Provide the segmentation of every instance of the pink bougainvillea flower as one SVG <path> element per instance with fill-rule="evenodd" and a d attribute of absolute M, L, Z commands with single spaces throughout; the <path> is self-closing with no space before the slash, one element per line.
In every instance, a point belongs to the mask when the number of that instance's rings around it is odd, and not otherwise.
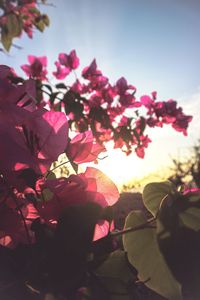
<path fill-rule="evenodd" d="M 138 157 L 143 158 L 144 158 L 145 152 L 144 151 L 144 147 L 142 146 L 138 146 L 135 150 L 136 153 Z"/>
<path fill-rule="evenodd" d="M 97 67 L 96 60 L 94 59 L 91 64 L 87 67 L 84 68 L 82 72 L 83 79 L 84 78 L 89 80 L 92 76 L 96 76 L 97 74 Z"/>
<path fill-rule="evenodd" d="M 124 95 L 125 94 L 127 90 L 131 90 L 136 91 L 136 88 L 134 86 L 130 85 L 127 84 L 127 80 L 123 77 L 121 77 L 116 83 L 115 90 L 116 88 L 116 92 L 120 95 Z"/>
<path fill-rule="evenodd" d="M 77 175 L 72 175 L 67 178 L 63 178 L 48 180 L 41 182 L 37 185 L 42 194 L 50 190 L 50 197 L 48 201 L 44 201 L 38 204 L 38 209 L 42 217 L 48 222 L 57 221 L 64 207 L 70 205 L 74 205 L 83 203 L 92 202 L 98 203 L 101 207 L 105 207 L 109 205 L 116 203 L 119 197 L 119 193 L 117 188 L 113 182 L 102 172 L 94 168 L 88 167 L 84 173 Z"/>
<path fill-rule="evenodd" d="M 84 94 L 87 93 L 89 88 L 88 87 L 88 86 L 82 83 L 77 79 L 71 87 L 71 90 L 76 93 L 80 94 Z"/>
<path fill-rule="evenodd" d="M 105 87 L 108 83 L 108 78 L 102 75 L 102 73 L 99 69 L 98 71 L 97 68 L 96 60 L 94 59 L 91 64 L 83 69 L 82 74 L 83 78 L 84 78 L 90 81 L 89 87 L 90 85 L 91 90 L 100 90 Z"/>
<path fill-rule="evenodd" d="M 137 108 L 141 106 L 141 102 L 135 100 L 137 99 L 131 94 L 126 93 L 126 94 L 120 96 L 119 99 L 119 103 L 126 108 L 132 108 L 136 107 Z"/>
<path fill-rule="evenodd" d="M 109 83 L 106 87 L 106 88 L 101 89 L 101 93 L 102 97 L 106 103 L 111 104 L 114 100 L 114 98 L 117 94 L 114 88 L 115 87 L 112 87 Z"/>
<path fill-rule="evenodd" d="M 32 78 L 42 80 L 46 80 L 47 71 L 46 66 L 47 68 L 47 58 L 46 56 L 40 57 L 38 57 L 31 55 L 28 56 L 29 65 L 26 64 L 21 66 L 21 69 L 25 72 L 27 76 Z"/>
<path fill-rule="evenodd" d="M 108 221 L 105 220 L 101 220 L 96 224 L 94 232 L 93 241 L 95 241 L 102 238 L 106 236 L 109 232 L 110 231 L 114 230 L 114 224 L 112 221 L 111 226 Z"/>
<path fill-rule="evenodd" d="M 92 131 L 86 131 L 86 132 L 78 134 L 72 139 L 68 145 L 66 153 L 68 157 L 72 160 L 77 164 L 79 164 L 93 161 L 97 159 L 98 155 L 102 152 L 106 150 L 105 147 L 94 141 L 94 137 L 93 136 Z"/>
<path fill-rule="evenodd" d="M 36 94 L 35 83 L 32 79 L 25 81 L 22 85 L 18 85 L 10 83 L 7 78 L 1 79 L 0 77 L 0 109 L 1 119 L 6 117 L 6 122 L 11 121 L 12 123 L 16 122 L 17 123 L 19 122 L 27 116 L 28 111 L 32 111 L 36 110 L 36 105 L 35 100 Z M 0 68 L 0 72 L 2 71 L 3 72 L 2 68 Z"/>
<path fill-rule="evenodd" d="M 67 119 L 65 114 L 61 112 L 48 111 L 44 109 L 34 111 L 29 118 L 30 119 L 25 120 L 21 128 L 18 129 L 24 142 L 21 140 L 16 140 L 19 146 L 23 147 L 25 149 L 26 153 L 32 156 L 32 161 L 30 161 L 30 167 L 34 169 L 37 172 L 46 172 L 51 163 L 56 160 L 61 153 L 63 153 L 67 145 L 68 133 L 68 124 Z"/>
<path fill-rule="evenodd" d="M 200 195 L 200 188 L 189 188 L 186 186 L 185 186 L 183 194 L 186 195 L 192 196 L 193 195 Z"/>
<path fill-rule="evenodd" d="M 89 85 L 92 90 L 100 90 L 106 86 L 108 82 L 108 78 L 100 74 L 96 76 L 93 76 L 93 79 L 92 77 Z"/>
<path fill-rule="evenodd" d="M 157 96 L 157 92 L 155 91 L 154 90 L 151 94 L 153 99 L 156 100 Z"/>
<path fill-rule="evenodd" d="M 151 139 L 146 135 L 147 136 L 141 135 L 140 134 L 139 140 L 140 138 L 139 144 L 136 148 L 135 151 L 138 157 L 143 158 L 144 158 L 145 152 L 145 148 L 147 148 L 149 143 L 151 142 Z"/>
<path fill-rule="evenodd" d="M 123 77 L 117 81 L 117 82 L 114 88 L 116 93 L 119 97 L 118 102 L 118 104 L 123 106 L 126 108 L 140 107 L 141 105 L 142 104 L 138 101 L 136 101 L 136 99 L 133 94 L 133 92 L 130 93 L 129 90 L 133 90 L 135 94 L 136 89 L 134 86 L 130 85 L 128 85 L 126 79 Z"/>
<path fill-rule="evenodd" d="M 176 119 L 173 123 L 172 126 L 176 131 L 181 132 L 186 136 L 187 136 L 187 129 L 190 121 L 191 122 L 193 118 L 194 117 L 185 115 L 182 113 L 180 115 L 179 113 Z"/>
<path fill-rule="evenodd" d="M 86 173 L 80 174 L 81 178 L 86 178 L 88 182 L 87 186 L 86 191 L 89 192 L 93 193 L 94 192 L 98 193 L 102 195 L 104 199 L 105 200 L 99 203 L 102 206 L 113 205 L 117 202 L 119 195 L 118 189 L 111 179 L 104 174 L 104 173 L 97 169 L 96 168 L 88 167 L 85 172 Z M 95 198 L 98 199 L 98 198 L 99 197 Z"/>
<path fill-rule="evenodd" d="M 45 173 L 53 161 L 55 161 L 60 154 L 63 153 L 67 145 L 68 135 L 68 124 L 65 113 L 59 112 L 47 111 L 44 109 L 40 110 L 37 110 L 27 115 L 27 119 L 23 118 L 23 123 L 15 127 L 7 124 L 2 120 L 2 126 L 0 126 L 0 139 L 2 146 L 0 149 L 0 155 L 2 158 L 0 162 L 0 170 L 3 175 L 10 184 L 21 189 L 23 188 L 23 181 L 20 177 L 20 171 L 29 168 L 33 169 L 38 174 Z"/>
<path fill-rule="evenodd" d="M 53 74 L 57 79 L 61 80 L 65 78 L 66 78 L 66 77 L 70 72 L 71 70 L 69 68 L 61 66 L 62 65 L 58 63 L 60 62 L 55 62 L 55 63 L 57 70 L 53 72 Z"/>
<path fill-rule="evenodd" d="M 153 105 L 154 101 L 151 97 L 147 95 L 144 95 L 140 97 L 140 100 L 143 105 L 148 108 L 149 108 Z"/>
<path fill-rule="evenodd" d="M 65 67 L 69 68 L 70 71 L 73 70 L 77 69 L 79 65 L 79 59 L 76 54 L 76 51 L 74 50 L 72 50 L 69 55 L 68 55 L 64 53 L 60 53 L 58 58 L 61 65 L 65 66 Z"/>

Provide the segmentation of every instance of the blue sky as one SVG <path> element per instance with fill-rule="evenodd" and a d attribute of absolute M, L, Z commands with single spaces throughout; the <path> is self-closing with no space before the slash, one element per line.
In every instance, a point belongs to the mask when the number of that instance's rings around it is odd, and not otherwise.
<path fill-rule="evenodd" d="M 51 26 L 43 33 L 36 32 L 32 41 L 26 37 L 15 41 L 16 44 L 22 46 L 23 50 L 12 49 L 9 55 L 1 54 L 1 63 L 13 66 L 18 70 L 20 65 L 25 63 L 27 55 L 31 54 L 40 56 L 47 55 L 50 64 L 49 68 L 53 70 L 53 63 L 56 59 L 59 52 L 68 52 L 75 48 L 81 60 L 81 67 L 88 65 L 95 56 L 99 67 L 113 82 L 123 75 L 129 82 L 137 87 L 139 95 L 150 93 L 156 89 L 160 100 L 176 99 L 188 114 L 194 114 L 194 120 L 189 132 L 188 139 L 169 129 L 152 131 L 153 142 L 147 153 L 147 157 L 139 166 L 143 173 L 148 173 L 147 165 L 152 167 L 152 160 L 156 158 L 154 165 L 158 166 L 169 161 L 169 154 L 174 155 L 191 145 L 199 137 L 200 115 L 200 0 L 194 0 L 76 0 L 49 0 L 55 7 L 41 5 L 41 9 L 48 14 L 51 20 Z M 158 159 L 158 148 L 160 158 Z"/>

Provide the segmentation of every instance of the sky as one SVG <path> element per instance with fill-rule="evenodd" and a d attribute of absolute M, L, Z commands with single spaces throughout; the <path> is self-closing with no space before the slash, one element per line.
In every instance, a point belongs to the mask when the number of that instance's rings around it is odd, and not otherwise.
<path fill-rule="evenodd" d="M 200 136 L 200 49 L 200 0 L 195 0 L 74 0 L 48 0 L 49 6 L 40 5 L 40 9 L 49 15 L 52 24 L 42 33 L 35 31 L 33 41 L 24 36 L 14 42 L 23 49 L 12 48 L 9 54 L 0 54 L 1 63 L 14 67 L 18 72 L 22 72 L 19 66 L 25 63 L 29 53 L 38 56 L 47 55 L 49 63 L 49 71 L 54 69 L 54 62 L 60 52 L 68 53 L 75 48 L 80 59 L 82 68 L 90 64 L 95 57 L 99 68 L 113 83 L 123 75 L 131 84 L 137 87 L 137 95 L 149 94 L 153 91 L 157 91 L 159 100 L 175 99 L 183 108 L 185 113 L 194 115 L 193 121 L 188 131 L 188 138 L 168 127 L 161 129 L 152 130 L 149 134 L 152 142 L 146 152 L 146 157 L 142 160 L 133 155 L 127 157 L 119 151 L 109 151 L 109 157 L 99 163 L 98 167 L 108 174 L 118 184 L 128 181 L 133 177 L 140 177 L 147 176 L 149 172 L 161 174 L 174 156 L 182 157 Z"/>

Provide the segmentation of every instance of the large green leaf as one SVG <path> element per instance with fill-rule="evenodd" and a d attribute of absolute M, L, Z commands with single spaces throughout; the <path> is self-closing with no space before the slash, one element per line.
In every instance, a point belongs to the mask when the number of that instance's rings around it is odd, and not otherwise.
<path fill-rule="evenodd" d="M 123 236 L 123 241 L 124 247 L 128 254 L 128 258 L 130 263 L 138 270 L 138 275 L 140 280 L 146 282 L 145 284 L 150 288 L 155 291 L 159 294 L 171 300 L 181 300 L 181 288 L 178 282 L 176 281 L 167 265 L 161 252 L 160 252 L 156 236 L 156 228 L 145 228 L 145 229 L 134 231 Z M 134 227 L 145 223 L 146 219 L 142 212 L 136 211 L 130 213 L 126 219 L 125 228 Z"/>
<path fill-rule="evenodd" d="M 200 209 L 198 208 L 188 208 L 188 209 L 179 215 L 179 216 L 181 220 L 185 226 L 192 229 L 196 231 L 200 231 Z"/>
<path fill-rule="evenodd" d="M 20 17 L 14 14 L 9 14 L 7 18 L 7 27 L 8 33 L 12 38 L 17 37 L 21 34 L 22 30 L 22 25 L 23 25 L 21 20 Z"/>
<path fill-rule="evenodd" d="M 104 262 L 95 272 L 99 280 L 104 286 L 110 296 L 110 298 L 112 293 L 112 298 L 110 299 L 117 300 L 126 300 L 130 299 L 129 291 L 130 285 L 130 283 L 134 289 L 134 281 L 136 280 L 136 276 L 137 275 L 132 272 L 127 259 L 126 254 L 124 251 L 120 250 L 116 250 L 108 256 L 108 257 Z"/>
<path fill-rule="evenodd" d="M 189 294 L 191 299 L 198 300 L 200 299 L 200 230 L 200 207 L 199 209 L 200 196 L 186 195 L 177 194 L 177 197 L 174 198 L 172 202 L 168 199 L 163 204 L 158 214 L 157 223 L 157 240 L 161 251 L 170 269 L 175 277 L 181 284 L 184 290 L 186 290 Z"/>
<path fill-rule="evenodd" d="M 143 200 L 144 204 L 148 210 L 152 213 L 154 217 L 157 215 L 160 205 L 165 196 L 166 196 L 170 193 L 175 192 L 176 189 L 174 185 L 169 181 L 165 181 L 163 182 L 156 182 L 147 184 L 144 189 L 143 194 Z"/>
<path fill-rule="evenodd" d="M 5 26 L 3 28 L 2 26 L 1 38 L 1 42 L 6 51 L 9 51 L 12 44 L 12 41 L 14 37 L 18 37 L 21 34 L 22 30 L 22 22 L 20 17 L 12 13 L 7 16 L 7 22 Z"/>

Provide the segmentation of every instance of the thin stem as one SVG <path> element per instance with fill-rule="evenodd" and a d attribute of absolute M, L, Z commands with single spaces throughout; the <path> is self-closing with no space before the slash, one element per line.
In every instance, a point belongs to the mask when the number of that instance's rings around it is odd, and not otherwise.
<path fill-rule="evenodd" d="M 19 205 L 16 197 L 14 193 L 12 191 L 12 196 L 14 197 L 12 197 L 17 207 L 17 209 L 19 212 L 22 220 L 24 224 L 24 227 L 26 232 L 28 243 L 31 244 L 31 240 L 28 229 L 25 218 L 21 209 Z"/>
<path fill-rule="evenodd" d="M 38 2 L 40 1 L 36 1 L 37 5 L 40 6 L 40 5 L 53 7 L 56 8 L 56 5 L 52 3 L 47 3 L 42 1 Z"/>
<path fill-rule="evenodd" d="M 47 177 L 46 178 L 50 175 L 51 172 L 65 164 L 69 163 L 70 161 L 69 160 L 67 161 L 62 163 L 58 165 L 52 169 L 48 171 L 46 175 L 43 177 Z"/>
<path fill-rule="evenodd" d="M 117 236 L 125 234 L 139 230 L 149 227 L 148 225 L 156 220 L 156 217 L 154 217 L 150 219 L 146 222 L 134 227 L 130 227 L 123 230 L 117 231 L 116 233 L 116 231 L 109 233 L 113 236 Z M 150 228 L 152 228 L 151 226 Z"/>
<path fill-rule="evenodd" d="M 49 93 L 46 91 L 42 89 L 40 89 L 41 91 L 42 92 L 48 95 L 49 96 L 51 96 L 51 93 Z M 61 97 L 56 96 L 55 98 L 59 100 L 60 101 L 64 100 L 60 98 Z"/>
<path fill-rule="evenodd" d="M 19 50 L 22 50 L 24 48 L 20 46 L 13 43 L 12 42 L 12 46 L 15 48 Z"/>

